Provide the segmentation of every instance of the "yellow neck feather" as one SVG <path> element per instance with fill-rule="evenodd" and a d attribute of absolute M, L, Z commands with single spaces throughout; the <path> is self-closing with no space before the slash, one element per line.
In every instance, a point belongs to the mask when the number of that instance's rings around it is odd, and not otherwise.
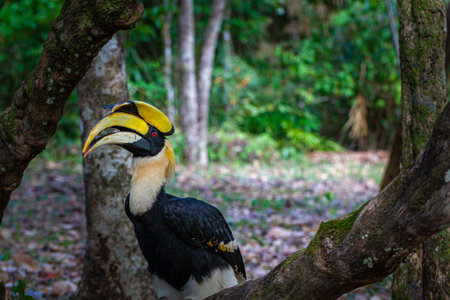
<path fill-rule="evenodd" d="M 165 140 L 165 144 L 162 150 L 157 155 L 150 157 L 139 157 L 133 159 L 133 173 L 131 181 L 130 202 L 130 212 L 136 215 L 140 215 L 150 210 L 160 191 L 162 186 L 168 183 L 173 175 L 175 167 L 175 159 L 172 144 L 167 140 Z"/>

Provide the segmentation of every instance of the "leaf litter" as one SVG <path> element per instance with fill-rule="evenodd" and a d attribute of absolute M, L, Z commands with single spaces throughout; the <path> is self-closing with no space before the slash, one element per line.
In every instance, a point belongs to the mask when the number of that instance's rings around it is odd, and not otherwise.
<path fill-rule="evenodd" d="M 175 178 L 167 187 L 167 192 L 181 196 L 190 196 L 206 201 L 218 207 L 229 223 L 239 244 L 244 258 L 249 279 L 263 276 L 292 253 L 307 246 L 321 222 L 350 212 L 378 193 L 378 185 L 388 154 L 383 151 L 367 151 L 369 152 L 310 153 L 301 161 L 282 161 L 275 164 L 266 165 L 258 161 L 247 164 L 212 165 L 207 169 L 200 169 L 178 165 Z M 86 237 L 82 174 L 81 166 L 70 163 L 46 161 L 40 158 L 34 160 L 25 174 L 22 184 L 12 195 L 0 231 L 0 279 L 5 281 L 10 289 L 21 280 L 25 281 L 27 294 L 37 299 L 62 299 L 74 292 L 81 276 Z M 341 297 L 340 299 L 389 299 L 390 280 L 358 289 Z"/>

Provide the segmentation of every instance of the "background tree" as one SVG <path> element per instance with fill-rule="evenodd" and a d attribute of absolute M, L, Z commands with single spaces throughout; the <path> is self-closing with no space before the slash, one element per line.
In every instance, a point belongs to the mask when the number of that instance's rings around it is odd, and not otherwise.
<path fill-rule="evenodd" d="M 434 0 L 436 1 L 426 1 L 420 4 L 406 1 L 399 1 L 400 38 L 402 87 L 402 146 L 401 165 L 403 169 L 413 162 L 423 150 L 430 135 L 435 121 L 447 102 L 446 84 L 444 76 L 445 72 L 446 11 L 444 1 Z M 450 284 L 448 280 L 450 267 L 449 240 L 449 230 L 447 229 L 432 237 L 421 245 L 410 256 L 407 263 L 403 264 L 394 275 L 392 298 L 397 299 L 444 299 L 450 296 Z"/>
<path fill-rule="evenodd" d="M 226 0 L 214 0 L 212 6 L 212 12 L 205 31 L 199 64 L 197 85 L 198 93 L 199 117 L 199 152 L 198 163 L 203 166 L 208 165 L 208 155 L 207 146 L 208 142 L 209 114 L 209 105 L 213 67 L 217 42 L 221 27 L 226 3 Z"/>
<path fill-rule="evenodd" d="M 87 299 L 148 299 L 155 296 L 151 288 L 151 278 L 146 268 L 147 264 L 138 246 L 132 224 L 124 212 L 124 202 L 128 193 L 128 185 L 131 179 L 131 155 L 126 151 L 118 147 L 107 147 L 88 157 L 83 161 L 87 222 L 87 239 L 82 278 L 76 298 Z M 77 88 L 82 129 L 82 141 L 86 140 L 88 134 L 95 124 L 105 113 L 103 106 L 115 103 L 129 99 L 122 43 L 116 33 L 101 50 L 93 61 L 91 66 Z"/>
<path fill-rule="evenodd" d="M 180 83 L 181 121 L 182 128 L 186 141 L 186 145 L 184 151 L 187 161 L 192 163 L 196 161 L 198 156 L 199 130 L 198 121 L 198 109 L 196 79 L 195 66 L 195 42 L 194 19 L 194 7 L 193 0 L 180 0 L 178 21 L 179 25 L 178 57 L 179 61 Z"/>
<path fill-rule="evenodd" d="M 209 101 L 211 86 L 211 79 L 216 47 L 225 8 L 225 0 L 215 0 L 212 5 L 212 12 L 206 28 L 200 54 L 200 58 L 197 77 L 195 70 L 195 39 L 194 20 L 193 1 L 180 1 L 179 24 L 179 51 L 180 87 L 181 115 L 183 130 L 186 140 L 185 154 L 188 163 L 197 163 L 203 166 L 208 165 L 208 153 L 207 149 L 208 137 Z"/>
<path fill-rule="evenodd" d="M 171 25 L 174 13 L 171 0 L 164 0 L 164 5 L 167 11 L 166 12 L 164 18 L 162 30 L 162 34 L 164 42 L 164 68 L 165 86 L 167 93 L 167 106 L 168 118 L 173 122 L 175 122 L 175 90 L 172 81 L 172 46 L 171 29 Z"/>

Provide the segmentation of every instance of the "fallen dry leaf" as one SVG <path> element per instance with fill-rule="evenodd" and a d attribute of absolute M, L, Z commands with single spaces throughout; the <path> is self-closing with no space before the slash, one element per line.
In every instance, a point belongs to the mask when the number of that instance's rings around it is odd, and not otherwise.
<path fill-rule="evenodd" d="M 292 236 L 292 230 L 286 229 L 282 227 L 277 226 L 273 226 L 269 231 L 266 236 L 268 238 L 288 238 L 288 237 Z"/>
<path fill-rule="evenodd" d="M 8 228 L 4 228 L 0 230 L 0 240 L 9 240 L 11 237 L 11 230 L 7 229 Z"/>
<path fill-rule="evenodd" d="M 70 281 L 57 281 L 52 285 L 51 294 L 60 297 L 76 291 L 77 287 L 75 284 Z"/>
<path fill-rule="evenodd" d="M 26 269 L 27 271 L 34 272 L 39 271 L 40 269 L 39 263 L 30 256 L 28 254 L 20 253 L 16 253 L 11 255 L 11 257 L 16 265 L 20 268 Z"/>
<path fill-rule="evenodd" d="M 0 270 L 0 282 L 7 282 L 9 280 L 9 276 L 7 272 L 6 272 L 1 269 Z"/>

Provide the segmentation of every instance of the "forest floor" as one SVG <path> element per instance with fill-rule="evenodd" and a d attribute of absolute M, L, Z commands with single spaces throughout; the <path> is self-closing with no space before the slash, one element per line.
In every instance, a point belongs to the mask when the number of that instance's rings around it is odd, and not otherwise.
<path fill-rule="evenodd" d="M 189 196 L 210 202 L 222 211 L 230 225 L 240 245 L 249 279 L 262 276 L 293 252 L 306 246 L 316 232 L 321 221 L 345 215 L 376 195 L 387 158 L 387 151 L 370 152 L 310 153 L 301 161 L 283 161 L 266 165 L 256 161 L 251 164 L 212 165 L 207 171 L 178 166 L 175 177 L 166 191 L 181 196 Z M 22 294 L 21 290 L 36 299 L 62 299 L 75 290 L 80 279 L 86 234 L 81 164 L 56 162 L 37 157 L 31 164 L 18 190 L 14 192 L 0 229 L 0 281 L 6 281 L 9 288 L 13 288 L 15 294 Z M 389 299 L 390 278 L 382 282 L 361 288 L 343 296 L 339 299 L 368 299 L 372 300 Z"/>

